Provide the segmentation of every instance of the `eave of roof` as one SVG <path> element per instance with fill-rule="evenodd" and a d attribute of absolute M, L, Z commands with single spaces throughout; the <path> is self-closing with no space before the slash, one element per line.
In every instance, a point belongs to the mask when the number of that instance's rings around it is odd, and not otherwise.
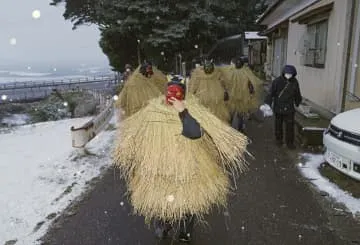
<path fill-rule="evenodd" d="M 268 14 L 269 14 L 280 4 L 284 1 L 286 0 L 278 0 L 276 1 L 266 9 L 264 13 L 260 16 L 256 22 L 257 24 L 261 24 L 261 23 L 265 18 Z"/>

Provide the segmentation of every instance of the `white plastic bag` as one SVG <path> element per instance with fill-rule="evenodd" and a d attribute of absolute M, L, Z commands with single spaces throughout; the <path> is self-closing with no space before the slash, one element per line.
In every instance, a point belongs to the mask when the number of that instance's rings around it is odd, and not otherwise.
<path fill-rule="evenodd" d="M 264 104 L 260 106 L 260 109 L 263 113 L 264 117 L 269 117 L 273 116 L 273 112 L 270 106 L 266 104 Z"/>

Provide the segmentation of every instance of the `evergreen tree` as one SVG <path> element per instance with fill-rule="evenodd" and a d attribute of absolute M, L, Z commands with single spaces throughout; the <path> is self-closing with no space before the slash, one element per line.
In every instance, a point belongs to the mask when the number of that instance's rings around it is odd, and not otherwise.
<path fill-rule="evenodd" d="M 171 66 L 177 54 L 181 53 L 184 60 L 188 60 L 200 53 L 193 47 L 197 44 L 204 53 L 221 38 L 241 33 L 247 30 L 255 30 L 259 28 L 255 23 L 256 18 L 265 10 L 265 0 L 148 0 L 53 0 L 53 6 L 65 1 L 66 7 L 64 18 L 73 22 L 75 28 L 83 24 L 97 24 L 101 31 L 100 45 L 103 51 L 108 57 L 111 65 L 116 71 L 121 71 L 126 63 L 137 64 L 139 51 L 143 60 L 145 58 L 155 61 L 160 66 Z"/>

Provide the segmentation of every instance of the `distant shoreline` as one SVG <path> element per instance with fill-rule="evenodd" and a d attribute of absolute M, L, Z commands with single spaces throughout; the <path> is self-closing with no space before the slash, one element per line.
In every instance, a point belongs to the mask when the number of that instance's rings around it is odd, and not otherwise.
<path fill-rule="evenodd" d="M 30 76 L 1 76 L 1 72 L 0 75 L 0 84 L 17 82 L 21 82 L 42 81 L 53 81 L 67 80 L 74 79 L 89 78 L 105 76 L 111 76 L 115 73 L 111 72 L 107 72 L 109 73 L 99 73 L 79 74 L 61 74 L 63 75 L 57 74 L 53 74 L 41 76 L 40 75 Z"/>

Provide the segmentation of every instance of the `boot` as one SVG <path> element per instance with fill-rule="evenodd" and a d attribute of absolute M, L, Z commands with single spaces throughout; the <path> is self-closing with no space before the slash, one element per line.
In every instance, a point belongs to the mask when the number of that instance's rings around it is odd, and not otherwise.
<path fill-rule="evenodd" d="M 166 222 L 160 221 L 156 221 L 155 226 L 155 234 L 158 239 L 163 239 L 167 237 L 169 232 L 172 228 L 170 224 Z"/>
<path fill-rule="evenodd" d="M 191 236 L 190 238 L 191 234 L 189 233 L 181 232 L 179 235 L 179 241 L 183 243 L 190 243 L 191 241 Z"/>
<path fill-rule="evenodd" d="M 187 215 L 186 217 L 181 220 L 180 225 L 179 241 L 185 243 L 190 243 L 191 241 L 191 234 L 193 229 L 194 221 L 194 216 L 190 215 Z"/>

